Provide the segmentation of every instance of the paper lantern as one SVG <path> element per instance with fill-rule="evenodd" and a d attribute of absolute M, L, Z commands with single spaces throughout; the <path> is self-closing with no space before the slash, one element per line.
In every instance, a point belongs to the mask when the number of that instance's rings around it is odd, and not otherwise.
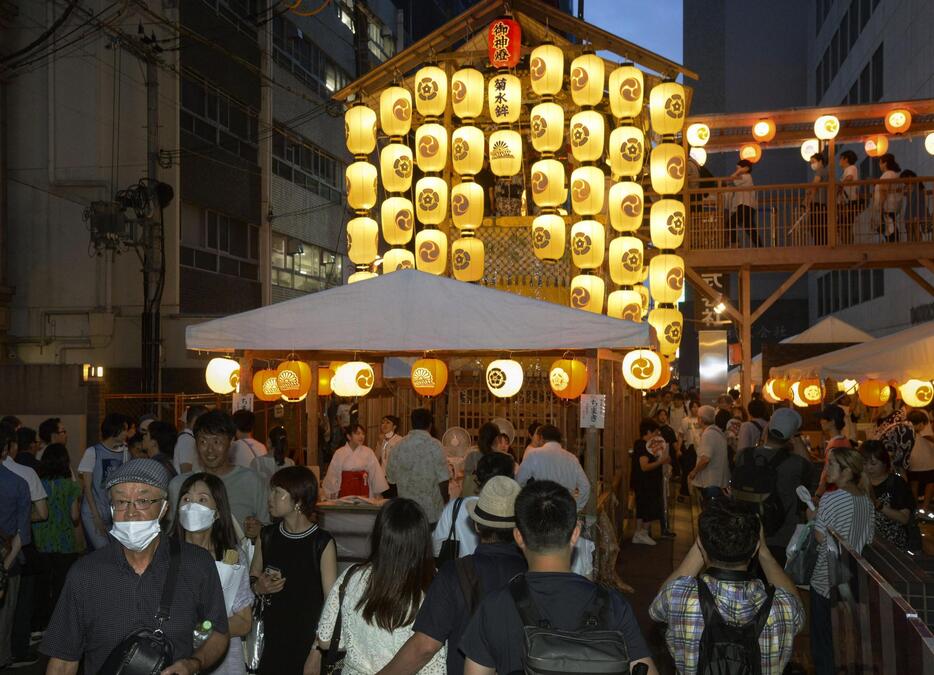
<path fill-rule="evenodd" d="M 812 156 L 820 152 L 820 142 L 816 139 L 808 139 L 801 144 L 800 153 L 805 162 L 809 162 Z"/>
<path fill-rule="evenodd" d="M 375 205 L 377 198 L 377 171 L 376 166 L 368 162 L 358 161 L 351 164 L 346 168 L 345 177 L 347 202 L 350 208 L 357 211 L 368 210 Z"/>
<path fill-rule="evenodd" d="M 846 394 L 850 395 L 854 394 L 858 392 L 859 385 L 857 380 L 853 379 L 845 379 L 842 381 L 837 383 L 837 387 L 838 391 Z"/>
<path fill-rule="evenodd" d="M 380 170 L 383 187 L 387 192 L 402 193 L 406 192 L 411 188 L 413 171 L 413 157 L 412 150 L 406 145 L 399 143 L 391 143 L 383 148 L 380 153 Z"/>
<path fill-rule="evenodd" d="M 414 208 L 411 201 L 404 197 L 389 197 L 381 203 L 381 222 L 383 237 L 391 246 L 402 246 L 408 243 L 412 238 L 415 221 Z"/>
<path fill-rule="evenodd" d="M 415 260 L 414 255 L 410 250 L 399 248 L 391 248 L 383 257 L 383 261 L 382 266 L 384 273 L 389 273 L 402 270 L 415 268 Z"/>
<path fill-rule="evenodd" d="M 609 255 L 609 264 L 610 276 L 614 283 L 624 286 L 632 286 L 638 284 L 642 275 L 644 252 L 644 246 L 642 240 L 633 236 L 624 236 L 615 238 L 610 242 Z M 640 312 L 641 317 L 641 300 L 639 300 Z"/>
<path fill-rule="evenodd" d="M 601 114 L 593 110 L 584 110 L 572 116 L 569 128 L 569 139 L 573 155 L 578 162 L 590 162 L 598 160 L 603 154 L 605 138 L 605 121 Z"/>
<path fill-rule="evenodd" d="M 605 191 L 605 175 L 599 166 L 582 166 L 577 168 L 572 172 L 570 186 L 572 202 L 572 208 L 575 213 L 581 215 L 593 215 L 602 211 L 604 205 Z"/>
<path fill-rule="evenodd" d="M 822 404 L 825 393 L 823 383 L 818 379 L 812 378 L 810 379 L 804 379 L 792 384 L 792 396 L 804 401 L 805 405 L 812 406 Z M 797 388 L 794 387 L 797 383 Z"/>
<path fill-rule="evenodd" d="M 710 136 L 710 129 L 706 124 L 700 123 L 695 123 L 688 126 L 686 133 L 686 138 L 689 144 L 689 145 L 697 147 L 705 146 L 709 140 Z"/>
<path fill-rule="evenodd" d="M 367 217 L 356 217 L 347 222 L 347 244 L 348 256 L 355 265 L 369 265 L 378 256 L 378 225 L 374 219 Z"/>
<path fill-rule="evenodd" d="M 645 154 L 645 136 L 641 129 L 633 126 L 625 126 L 614 129 L 611 133 L 608 148 L 608 156 L 612 172 L 615 176 L 624 176 L 633 178 L 641 172 L 643 166 Z"/>
<path fill-rule="evenodd" d="M 699 166 L 704 166 L 706 162 L 707 158 L 707 153 L 705 149 L 697 147 L 692 147 L 689 151 L 690 158 L 694 160 Z"/>
<path fill-rule="evenodd" d="M 605 76 L 603 59 L 592 53 L 586 53 L 574 59 L 570 68 L 569 86 L 574 103 L 579 106 L 595 106 L 599 104 L 603 96 Z"/>
<path fill-rule="evenodd" d="M 761 146 L 757 143 L 745 143 L 739 146 L 739 155 L 740 159 L 745 159 L 755 164 L 761 159 L 762 153 Z"/>
<path fill-rule="evenodd" d="M 416 268 L 421 271 L 440 276 L 445 273 L 448 250 L 448 242 L 445 233 L 436 229 L 425 229 L 416 234 L 415 247 Z"/>
<path fill-rule="evenodd" d="M 564 255 L 566 226 L 562 217 L 555 214 L 544 214 L 533 218 L 531 235 L 533 251 L 536 257 L 542 261 L 553 262 L 558 260 Z"/>
<path fill-rule="evenodd" d="M 643 317 L 647 317 L 649 310 L 650 296 L 649 289 L 645 285 L 639 284 L 634 288 L 640 295 L 642 303 L 642 313 Z M 643 268 L 646 270 L 645 274 L 647 274 L 647 268 Z"/>
<path fill-rule="evenodd" d="M 884 405 L 888 402 L 891 396 L 891 390 L 887 382 L 879 379 L 867 379 L 860 382 L 858 393 L 860 401 L 865 405 L 871 407 L 876 407 Z"/>
<path fill-rule="evenodd" d="M 605 289 L 605 284 L 602 278 L 592 274 L 579 274 L 572 279 L 570 290 L 570 307 L 599 314 L 603 312 Z"/>
<path fill-rule="evenodd" d="M 556 207 L 565 203 L 567 196 L 567 190 L 565 186 L 565 168 L 562 162 L 552 159 L 543 159 L 532 165 L 530 184 L 532 197 L 535 204 L 541 207 Z"/>
<path fill-rule="evenodd" d="M 661 357 L 661 374 L 659 380 L 651 389 L 656 390 L 664 389 L 670 382 L 671 378 L 671 368 L 669 359 L 665 357 Z"/>
<path fill-rule="evenodd" d="M 483 241 L 473 236 L 455 239 L 451 247 L 451 258 L 453 275 L 457 280 L 467 282 L 476 282 L 482 279 L 484 272 L 484 245 Z"/>
<path fill-rule="evenodd" d="M 884 154 L 888 151 L 889 143 L 887 137 L 880 134 L 869 137 L 864 144 L 864 149 L 867 155 L 871 157 L 878 157 Z"/>
<path fill-rule="evenodd" d="M 412 365 L 410 378 L 414 391 L 422 396 L 431 397 L 439 395 L 444 389 L 448 380 L 448 369 L 444 361 L 433 358 L 417 359 Z"/>
<path fill-rule="evenodd" d="M 229 394 L 236 390 L 239 384 L 240 368 L 240 364 L 236 361 L 232 359 L 224 357 L 210 359 L 205 370 L 205 380 L 210 390 L 215 393 L 224 395 Z"/>
<path fill-rule="evenodd" d="M 660 249 L 675 249 L 681 246 L 684 238 L 686 219 L 684 204 L 680 200 L 670 199 L 662 199 L 653 203 L 650 210 L 650 232 L 653 245 Z"/>
<path fill-rule="evenodd" d="M 564 112 L 561 106 L 552 102 L 543 102 L 533 107 L 530 114 L 530 137 L 533 147 L 539 152 L 557 152 L 563 144 Z"/>
<path fill-rule="evenodd" d="M 914 408 L 923 408 L 928 406 L 934 399 L 934 383 L 925 380 L 911 379 L 899 387 L 899 391 L 905 403 Z"/>
<path fill-rule="evenodd" d="M 463 68 L 453 74 L 451 80 L 451 91 L 452 107 L 454 114 L 463 119 L 472 119 L 478 117 L 482 114 L 484 99 L 484 79 L 481 72 L 473 68 Z"/>
<path fill-rule="evenodd" d="M 585 220 L 574 224 L 571 230 L 571 249 L 573 262 L 579 269 L 596 269 L 602 265 L 605 251 L 605 233 L 604 226 L 595 220 Z"/>
<path fill-rule="evenodd" d="M 560 398 L 568 400 L 578 398 L 586 389 L 589 378 L 588 370 L 584 363 L 576 359 L 559 359 L 552 363 L 549 370 L 549 383 L 554 394 Z"/>
<path fill-rule="evenodd" d="M 684 269 L 684 261 L 680 256 L 672 254 L 660 254 L 651 259 L 649 267 L 650 292 L 656 303 L 677 303 L 681 297 L 683 291 L 685 278 Z"/>
<path fill-rule="evenodd" d="M 447 79 L 445 71 L 436 66 L 425 66 L 417 71 L 414 78 L 415 105 L 419 113 L 426 117 L 439 117 L 443 115 L 447 101 Z"/>
<path fill-rule="evenodd" d="M 509 124 L 518 120 L 521 110 L 522 99 L 521 94 L 521 82 L 517 76 L 504 73 L 498 73 L 489 80 L 487 87 L 487 99 L 489 115 L 493 122 L 499 124 Z"/>
<path fill-rule="evenodd" d="M 617 232 L 634 232 L 640 228 L 643 220 L 644 194 L 642 186 L 635 182 L 625 181 L 613 184 L 609 192 L 609 217 L 611 225 Z"/>
<path fill-rule="evenodd" d="M 660 195 L 668 195 L 680 193 L 683 188 L 686 167 L 684 150 L 682 146 L 672 143 L 661 143 L 652 150 L 650 158 L 650 177 L 653 190 Z"/>
<path fill-rule="evenodd" d="M 771 389 L 775 397 L 781 400 L 789 400 L 791 393 L 791 386 L 792 382 L 784 378 L 773 378 Z"/>
<path fill-rule="evenodd" d="M 677 134 L 682 130 L 686 114 L 686 99 L 683 85 L 676 82 L 662 82 L 651 89 L 649 101 L 650 118 L 652 129 L 657 133 L 664 136 Z"/>
<path fill-rule="evenodd" d="M 814 133 L 818 140 L 829 140 L 835 138 L 839 132 L 840 124 L 839 119 L 832 115 L 823 115 L 816 119 L 814 125 Z"/>
<path fill-rule="evenodd" d="M 447 131 L 441 124 L 433 123 L 420 125 L 416 130 L 415 138 L 416 148 L 416 163 L 423 172 L 439 172 L 443 170 L 447 161 L 448 140 Z"/>
<path fill-rule="evenodd" d="M 373 272 L 366 270 L 361 270 L 351 274 L 348 278 L 348 284 L 352 284 L 357 282 L 375 278 L 379 276 L 379 275 Z"/>
<path fill-rule="evenodd" d="M 476 229 L 480 227 L 484 214 L 484 192 L 482 186 L 472 181 L 467 181 L 454 186 L 451 191 L 451 214 L 454 225 L 460 229 Z"/>
<path fill-rule="evenodd" d="M 410 131 L 412 116 L 412 97 L 410 92 L 403 87 L 391 86 L 383 90 L 380 96 L 380 124 L 383 132 L 392 138 L 405 136 Z"/>
<path fill-rule="evenodd" d="M 562 88 L 564 69 L 564 54 L 562 49 L 553 44 L 544 44 L 533 49 L 530 55 L 529 66 L 530 81 L 533 91 L 540 96 L 552 96 L 558 93 Z"/>
<path fill-rule="evenodd" d="M 925 136 L 924 145 L 925 149 L 930 155 L 934 155 L 934 131 Z"/>
<path fill-rule="evenodd" d="M 649 324 L 655 329 L 659 345 L 658 352 L 664 356 L 672 357 L 676 355 L 681 339 L 683 331 L 683 315 L 678 309 L 663 307 L 657 307 L 649 312 L 648 319 Z"/>
<path fill-rule="evenodd" d="M 331 387 L 336 395 L 343 397 L 356 397 L 366 395 L 372 388 L 375 382 L 375 374 L 369 363 L 358 361 L 344 363 L 337 367 L 331 380 Z"/>
<path fill-rule="evenodd" d="M 276 380 L 279 391 L 283 396 L 290 398 L 297 398 L 306 395 L 310 389 L 312 380 L 311 370 L 307 362 L 295 360 L 288 360 L 279 364 L 276 370 L 277 376 Z"/>
<path fill-rule="evenodd" d="M 495 68 L 512 68 L 516 66 L 521 55 L 521 25 L 512 18 L 499 18 L 490 23 L 487 34 L 488 50 L 488 58 L 491 65 Z"/>
<path fill-rule="evenodd" d="M 612 318 L 637 322 L 641 322 L 643 313 L 642 311 L 641 298 L 639 292 L 633 289 L 625 289 L 615 291 L 609 294 L 607 301 L 607 315 Z"/>
<path fill-rule="evenodd" d="M 912 114 L 906 109 L 895 109 L 887 113 L 885 119 L 885 126 L 888 132 L 894 134 L 902 134 L 909 130 L 912 120 Z"/>
<path fill-rule="evenodd" d="M 328 367 L 317 367 L 318 375 L 317 396 L 330 396 L 333 392 L 331 385 L 331 380 L 333 376 L 333 371 Z"/>
<path fill-rule="evenodd" d="M 642 71 L 632 65 L 622 65 L 614 70 L 609 76 L 609 97 L 612 114 L 618 119 L 629 119 L 637 117 L 641 112 L 643 104 L 644 78 Z"/>
<path fill-rule="evenodd" d="M 637 349 L 627 353 L 623 360 L 622 367 L 624 379 L 628 385 L 635 389 L 642 390 L 650 389 L 658 382 L 662 374 L 662 364 L 658 353 L 647 349 Z"/>
<path fill-rule="evenodd" d="M 509 398 L 518 393 L 523 383 L 524 375 L 522 367 L 517 361 L 509 359 L 499 359 L 491 362 L 486 369 L 486 383 L 488 388 L 493 395 L 502 398 Z"/>
<path fill-rule="evenodd" d="M 375 150 L 377 126 L 376 112 L 365 105 L 354 105 L 346 111 L 344 118 L 345 124 L 345 140 L 349 152 L 354 155 L 367 155 Z"/>
<path fill-rule="evenodd" d="M 782 400 L 775 395 L 772 389 L 773 379 L 769 379 L 763 384 L 762 389 L 762 397 L 767 403 L 774 404 L 778 403 Z"/>
<path fill-rule="evenodd" d="M 474 126 L 464 126 L 454 130 L 451 143 L 452 161 L 454 171 L 462 175 L 476 175 L 482 170 L 483 166 L 485 146 L 485 141 L 483 133 L 480 129 Z"/>
<path fill-rule="evenodd" d="M 419 222 L 430 225 L 440 224 L 447 217 L 448 193 L 448 185 L 443 179 L 437 176 L 425 176 L 417 181 L 415 190 L 416 194 L 416 214 Z"/>
<path fill-rule="evenodd" d="M 776 136 L 776 125 L 773 119 L 763 119 L 756 122 L 752 128 L 752 137 L 758 142 L 762 143 L 771 141 Z"/>
<path fill-rule="evenodd" d="M 255 397 L 259 400 L 268 402 L 278 400 L 281 395 L 277 383 L 277 371 L 270 369 L 262 369 L 255 373 L 253 379 L 253 392 Z"/>
<path fill-rule="evenodd" d="M 489 162 L 491 171 L 494 175 L 503 177 L 516 175 L 520 171 L 522 162 L 522 145 L 520 133 L 512 130 L 503 129 L 492 132 L 489 138 Z"/>
<path fill-rule="evenodd" d="M 808 407 L 809 404 L 801 397 L 799 389 L 801 384 L 798 380 L 791 384 L 789 391 L 789 400 L 797 407 Z"/>

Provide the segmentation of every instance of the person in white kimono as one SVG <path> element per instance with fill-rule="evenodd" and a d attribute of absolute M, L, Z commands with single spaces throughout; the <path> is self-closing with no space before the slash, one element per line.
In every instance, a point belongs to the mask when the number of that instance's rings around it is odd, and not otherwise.
<path fill-rule="evenodd" d="M 363 444 L 365 440 L 365 430 L 361 424 L 353 424 L 344 429 L 346 443 L 335 452 L 328 467 L 323 486 L 326 495 L 330 498 L 351 495 L 377 497 L 390 490 L 384 472 L 373 450 Z M 369 490 L 363 489 L 365 485 Z M 368 491 L 368 495 L 362 494 Z"/>

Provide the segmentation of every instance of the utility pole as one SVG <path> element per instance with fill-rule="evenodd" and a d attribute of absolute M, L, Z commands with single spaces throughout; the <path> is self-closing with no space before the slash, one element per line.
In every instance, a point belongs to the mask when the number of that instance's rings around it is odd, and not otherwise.
<path fill-rule="evenodd" d="M 152 43 L 144 56 L 146 64 L 147 114 L 147 172 L 150 202 L 153 206 L 152 215 L 144 220 L 142 256 L 143 268 L 143 291 L 144 301 L 141 319 L 141 353 L 142 393 L 161 393 L 160 365 L 161 357 L 161 302 L 165 276 L 164 258 L 163 202 L 157 192 L 159 163 L 158 67 Z"/>

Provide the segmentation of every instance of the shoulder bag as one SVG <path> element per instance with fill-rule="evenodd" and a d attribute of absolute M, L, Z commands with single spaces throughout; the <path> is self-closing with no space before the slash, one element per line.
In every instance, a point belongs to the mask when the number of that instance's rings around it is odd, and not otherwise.
<path fill-rule="evenodd" d="M 459 497 L 455 501 L 452 513 L 452 520 L 448 536 L 443 542 L 438 556 L 436 560 L 436 565 L 439 570 L 445 562 L 456 560 L 459 556 L 459 541 L 458 541 L 455 528 L 457 523 L 457 517 L 464 498 Z"/>

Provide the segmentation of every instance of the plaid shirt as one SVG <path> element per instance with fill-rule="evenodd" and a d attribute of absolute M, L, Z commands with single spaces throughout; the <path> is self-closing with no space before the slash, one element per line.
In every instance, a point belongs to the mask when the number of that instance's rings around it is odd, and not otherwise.
<path fill-rule="evenodd" d="M 654 620 L 668 624 L 666 641 L 680 675 L 693 675 L 697 672 L 701 637 L 705 627 L 695 579 L 691 577 L 679 577 L 666 584 L 652 603 L 649 612 Z M 799 600 L 787 591 L 776 588 L 769 618 L 759 638 L 762 675 L 780 675 L 791 657 L 794 636 L 802 629 L 805 619 L 803 608 Z M 751 622 L 767 596 L 764 584 L 760 580 L 738 581 L 722 581 L 705 574 L 703 578 L 710 590 L 721 616 L 730 624 L 741 625 Z"/>

